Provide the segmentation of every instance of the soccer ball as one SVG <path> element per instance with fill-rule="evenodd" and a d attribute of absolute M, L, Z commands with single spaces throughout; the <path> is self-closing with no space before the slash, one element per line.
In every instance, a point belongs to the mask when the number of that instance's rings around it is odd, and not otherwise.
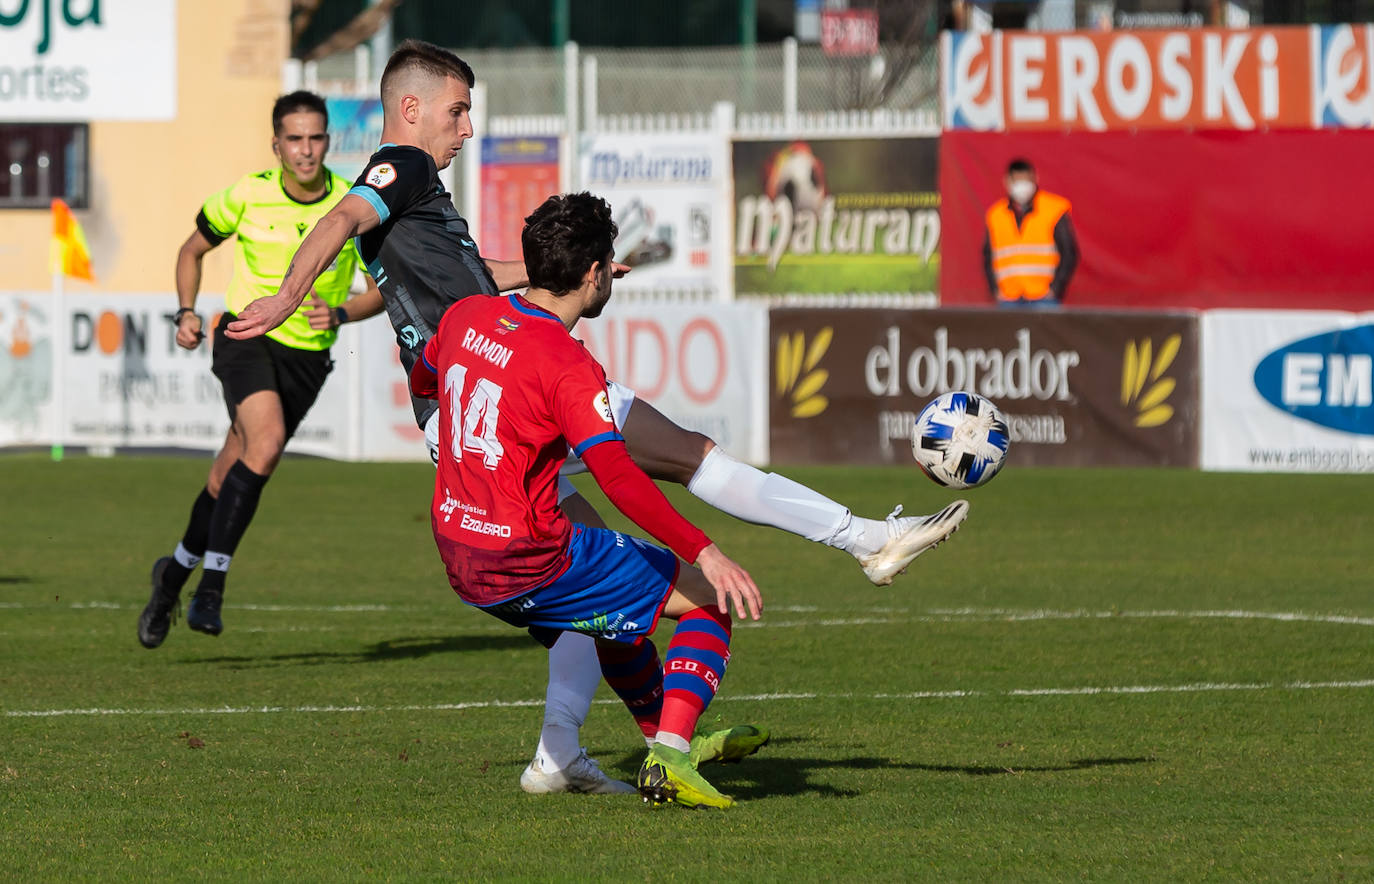
<path fill-rule="evenodd" d="M 925 473 L 938 484 L 960 489 L 977 487 L 990 481 L 1004 465 L 1010 441 L 1008 425 L 1003 414 L 989 399 L 971 392 L 947 392 L 928 403 L 916 419 L 911 439 L 914 458 Z"/>
<path fill-rule="evenodd" d="M 778 151 L 770 160 L 765 177 L 765 194 L 770 200 L 784 195 L 791 203 L 795 211 L 818 211 L 826 195 L 826 187 L 824 166 L 805 142 L 797 141 Z"/>

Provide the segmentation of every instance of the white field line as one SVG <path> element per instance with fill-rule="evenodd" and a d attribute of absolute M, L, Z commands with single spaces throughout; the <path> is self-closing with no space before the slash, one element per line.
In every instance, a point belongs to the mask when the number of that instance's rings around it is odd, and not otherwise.
<path fill-rule="evenodd" d="M 226 608 L 241 611 L 335 613 L 426 612 L 433 611 L 430 607 L 375 604 L 333 605 L 234 604 L 230 603 Z M 104 601 L 71 602 L 66 606 L 73 610 L 142 610 L 146 603 L 127 603 Z M 815 606 L 780 606 L 771 606 L 768 610 L 790 613 L 816 613 L 819 609 Z M 53 605 L 10 602 L 0 602 L 0 609 L 51 609 Z M 884 608 L 866 609 L 880 613 L 887 613 L 898 609 Z"/>
<path fill-rule="evenodd" d="M 1015 622 L 1022 621 L 1098 619 L 1222 619 L 1325 623 L 1345 625 L 1374 626 L 1374 617 L 1298 612 L 1272 612 L 1237 610 L 1145 610 L 1141 611 L 1037 610 L 959 608 L 955 609 L 931 609 L 928 613 L 933 617 L 944 617 L 953 621 L 960 619 Z"/>
<path fill-rule="evenodd" d="M 923 692 L 862 694 L 779 693 L 719 696 L 714 702 L 781 702 L 826 699 L 873 699 L 882 700 L 961 699 L 985 697 L 1019 697 L 1129 695 L 1172 693 L 1239 692 L 1274 690 L 1299 691 L 1374 688 L 1374 679 L 1316 682 L 1305 681 L 1258 683 L 1202 683 L 1175 685 L 1097 686 L 1021 689 L 998 691 L 927 691 Z M 509 701 L 497 700 L 430 704 L 373 706 L 361 705 L 239 706 L 139 709 L 117 708 L 87 708 L 3 711 L 6 718 L 42 718 L 57 717 L 235 715 L 260 714 L 311 714 L 463 711 L 473 709 L 538 707 L 544 704 L 539 698 Z M 604 699 L 595 701 L 598 705 L 618 705 L 620 700 Z"/>
<path fill-rule="evenodd" d="M 1167 619 L 1216 619 L 1257 620 L 1363 626 L 1374 626 L 1374 617 L 1326 613 L 1235 610 L 1074 610 L 977 608 L 930 609 L 923 614 L 913 614 L 909 609 L 886 607 L 855 608 L 851 614 L 886 616 L 855 616 L 826 618 L 814 620 L 768 620 L 736 623 L 736 628 L 787 628 L 803 626 L 854 626 L 893 623 L 924 622 L 1025 622 L 1059 620 Z M 327 613 L 434 613 L 433 607 L 374 604 L 340 605 L 232 604 L 225 607 L 237 611 Z M 141 610 L 144 604 L 101 601 L 71 602 L 68 607 L 74 610 Z M 821 612 L 817 606 L 769 606 L 768 613 L 812 614 Z M 45 609 L 53 606 L 43 604 L 0 602 L 0 609 Z"/>

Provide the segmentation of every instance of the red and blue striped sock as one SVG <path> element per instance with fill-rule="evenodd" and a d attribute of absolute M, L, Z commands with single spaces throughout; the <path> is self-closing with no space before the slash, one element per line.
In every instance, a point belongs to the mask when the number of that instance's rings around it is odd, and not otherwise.
<path fill-rule="evenodd" d="M 693 610 L 680 618 L 666 654 L 663 706 L 656 741 L 685 752 L 690 750 L 690 743 L 699 717 L 714 697 L 730 657 L 731 618 L 712 605 Z"/>
<path fill-rule="evenodd" d="M 641 636 L 633 644 L 611 641 L 597 641 L 596 646 L 603 677 L 625 704 L 646 738 L 653 738 L 658 730 L 663 701 L 664 676 L 655 645 L 646 637 Z"/>

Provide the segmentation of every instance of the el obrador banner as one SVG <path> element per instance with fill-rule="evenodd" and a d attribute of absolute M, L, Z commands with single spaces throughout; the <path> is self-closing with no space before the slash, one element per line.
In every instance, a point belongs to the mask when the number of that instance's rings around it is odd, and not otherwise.
<path fill-rule="evenodd" d="M 937 138 L 872 138 L 862 139 L 813 139 L 793 141 L 734 141 L 733 146 L 734 207 L 734 281 L 737 294 L 934 293 L 941 263 L 941 211 L 936 184 Z"/>
<path fill-rule="evenodd" d="M 175 0 L 9 0 L 0 3 L 0 120 L 36 121 L 167 120 L 176 117 L 177 39 Z"/>
<path fill-rule="evenodd" d="M 579 175 L 580 186 L 607 199 L 620 232 L 615 243 L 615 259 L 632 267 L 632 272 L 615 284 L 618 291 L 669 291 L 720 292 L 728 289 L 725 231 L 728 225 L 728 177 L 726 140 L 718 134 L 667 133 L 659 134 L 598 133 L 582 136 Z"/>
<path fill-rule="evenodd" d="M 1195 466 L 1197 462 L 1198 344 L 1196 318 L 1190 314 L 970 310 L 776 309 L 770 312 L 770 441 L 772 462 L 874 464 L 911 463 L 910 438 L 917 414 L 935 396 L 953 390 L 973 390 L 993 400 L 1007 416 L 1012 439 L 1009 455 L 1011 465 L 1122 466 Z"/>
<path fill-rule="evenodd" d="M 1208 311 L 1201 319 L 1204 350 L 1202 412 L 1202 465 L 1205 469 L 1280 472 L 1374 472 L 1374 314 L 1303 311 Z"/>

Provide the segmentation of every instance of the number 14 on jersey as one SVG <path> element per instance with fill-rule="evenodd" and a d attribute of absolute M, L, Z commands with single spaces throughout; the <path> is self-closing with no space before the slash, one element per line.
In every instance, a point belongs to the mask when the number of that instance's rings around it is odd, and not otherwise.
<path fill-rule="evenodd" d="M 503 388 L 486 378 L 478 378 L 464 408 L 462 398 L 468 367 L 453 363 L 445 373 L 443 388 L 449 401 L 451 453 L 455 461 L 462 461 L 464 451 L 482 455 L 484 467 L 494 471 L 504 453 L 503 447 L 495 434 Z"/>

